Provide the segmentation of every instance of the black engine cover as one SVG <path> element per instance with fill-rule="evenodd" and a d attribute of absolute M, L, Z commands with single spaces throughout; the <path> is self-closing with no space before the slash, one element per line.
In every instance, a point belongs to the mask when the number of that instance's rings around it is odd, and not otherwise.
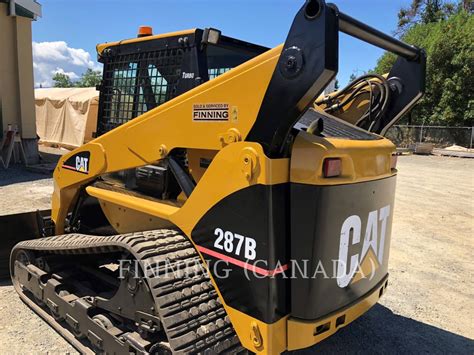
<path fill-rule="evenodd" d="M 298 318 L 312 320 L 319 318 L 346 307 L 372 290 L 387 274 L 395 185 L 395 176 L 384 179 L 354 184 L 330 186 L 319 186 L 295 183 L 291 183 L 291 248 L 292 270 L 291 289 L 291 315 Z"/>

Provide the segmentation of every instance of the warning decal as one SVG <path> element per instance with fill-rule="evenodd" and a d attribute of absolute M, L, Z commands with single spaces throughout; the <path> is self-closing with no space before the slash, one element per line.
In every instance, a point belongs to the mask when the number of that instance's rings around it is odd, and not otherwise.
<path fill-rule="evenodd" d="M 224 103 L 208 103 L 204 104 L 193 104 L 193 121 L 229 121 L 229 105 Z"/>

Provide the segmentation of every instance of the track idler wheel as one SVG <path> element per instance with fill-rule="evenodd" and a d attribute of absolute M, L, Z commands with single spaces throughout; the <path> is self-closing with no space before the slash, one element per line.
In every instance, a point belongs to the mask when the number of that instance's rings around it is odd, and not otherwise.
<path fill-rule="evenodd" d="M 24 250 L 20 250 L 17 254 L 16 259 L 18 261 L 22 264 L 26 266 L 27 266 L 34 263 L 35 258 L 33 253 L 29 251 Z"/>
<path fill-rule="evenodd" d="M 36 267 L 36 260 L 34 253 L 30 251 L 25 250 L 21 250 L 17 253 L 16 258 L 16 260 L 25 266 L 31 265 L 35 265 Z M 35 300 L 35 302 L 40 306 L 44 308 L 45 304 L 42 299 L 38 298 L 36 295 L 32 295 Z"/>
<path fill-rule="evenodd" d="M 171 355 L 172 353 L 169 347 L 166 347 L 165 345 L 158 343 L 153 345 L 152 345 L 149 350 L 149 354 L 152 355 Z"/>
<path fill-rule="evenodd" d="M 92 318 L 93 321 L 100 326 L 105 329 L 108 330 L 114 327 L 114 325 L 112 322 L 106 315 L 102 314 L 98 314 L 93 317 Z"/>

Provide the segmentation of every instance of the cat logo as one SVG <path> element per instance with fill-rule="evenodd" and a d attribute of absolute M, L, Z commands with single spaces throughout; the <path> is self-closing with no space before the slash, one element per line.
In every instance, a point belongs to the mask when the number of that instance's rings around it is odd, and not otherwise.
<path fill-rule="evenodd" d="M 89 172 L 90 156 L 90 152 L 85 151 L 87 152 L 81 152 L 69 158 L 63 163 L 62 168 L 85 174 L 88 174 Z"/>
<path fill-rule="evenodd" d="M 384 255 L 385 240 L 390 212 L 390 204 L 378 210 L 371 211 L 368 215 L 364 239 L 361 242 L 361 234 L 362 224 L 361 219 L 358 215 L 353 215 L 347 218 L 342 225 L 341 230 L 340 238 L 339 257 L 337 265 L 337 285 L 342 288 L 366 278 L 372 279 L 378 267 L 383 263 Z"/>
<path fill-rule="evenodd" d="M 88 158 L 77 156 L 76 159 L 76 171 L 81 172 L 87 173 L 88 171 Z"/>

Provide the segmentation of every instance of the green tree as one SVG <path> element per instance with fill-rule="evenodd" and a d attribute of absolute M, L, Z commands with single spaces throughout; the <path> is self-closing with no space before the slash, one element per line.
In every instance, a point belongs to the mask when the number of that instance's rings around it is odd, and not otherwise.
<path fill-rule="evenodd" d="M 356 80 L 357 76 L 356 77 L 355 73 L 351 73 L 350 77 L 349 78 L 349 83 L 354 82 L 352 81 Z"/>
<path fill-rule="evenodd" d="M 424 22 L 428 15 L 420 13 L 420 21 L 411 26 L 402 37 L 404 41 L 425 49 L 427 57 L 426 92 L 423 98 L 413 111 L 412 118 L 415 125 L 423 122 L 427 124 L 458 125 L 474 125 L 474 43 L 471 38 L 474 31 L 474 19 L 471 13 L 464 10 L 465 6 L 462 4 L 457 6 L 456 13 L 429 23 Z M 380 74 L 387 73 L 397 58 L 392 54 L 386 53 L 378 60 L 375 71 Z"/>
<path fill-rule="evenodd" d="M 102 75 L 100 71 L 96 71 L 89 68 L 88 68 L 86 72 L 82 74 L 81 78 L 76 82 L 75 86 L 80 87 L 95 87 L 100 84 L 100 83 L 102 79 Z"/>
<path fill-rule="evenodd" d="M 53 86 L 57 88 L 69 88 L 74 86 L 74 85 L 69 76 L 63 73 L 58 72 L 56 73 L 55 73 L 52 79 L 53 81 Z"/>
<path fill-rule="evenodd" d="M 408 8 L 401 8 L 398 14 L 398 28 L 396 32 L 400 35 L 404 34 L 412 27 L 417 24 L 426 24 L 447 19 L 451 15 L 458 9 L 460 5 L 457 6 L 453 3 L 440 0 L 413 0 Z"/>

